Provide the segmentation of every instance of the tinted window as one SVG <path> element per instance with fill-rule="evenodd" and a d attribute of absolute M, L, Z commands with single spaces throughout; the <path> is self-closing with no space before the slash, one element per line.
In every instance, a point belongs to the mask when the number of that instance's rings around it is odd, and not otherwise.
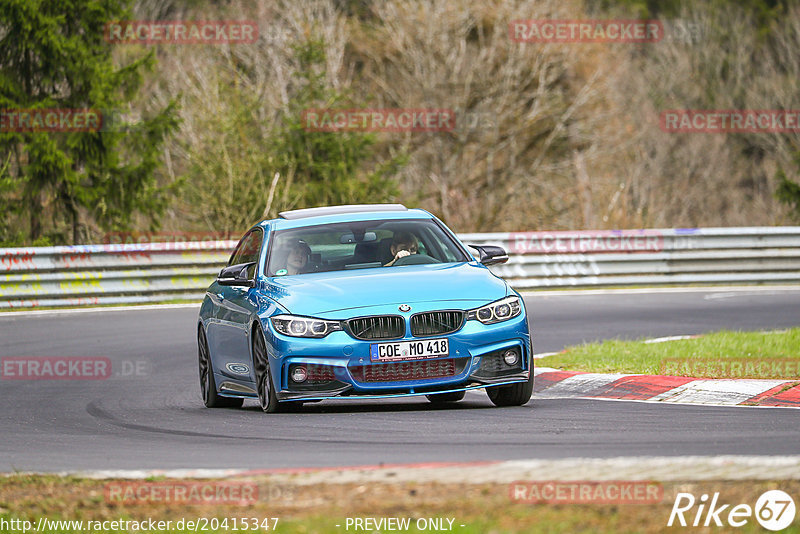
<path fill-rule="evenodd" d="M 244 236 L 230 258 L 228 265 L 234 265 L 253 262 L 258 262 L 260 254 L 263 238 L 263 231 L 260 229 L 255 229 Z M 255 265 L 248 270 L 248 274 L 251 279 L 255 275 Z"/>
<path fill-rule="evenodd" d="M 320 225 L 276 232 L 272 239 L 267 272 L 268 276 L 281 276 L 316 272 L 371 268 L 382 268 L 394 260 L 398 251 L 408 249 L 410 258 L 398 259 L 393 267 L 416 264 L 470 261 L 449 235 L 430 219 L 417 220 L 396 220 L 368 221 Z"/>

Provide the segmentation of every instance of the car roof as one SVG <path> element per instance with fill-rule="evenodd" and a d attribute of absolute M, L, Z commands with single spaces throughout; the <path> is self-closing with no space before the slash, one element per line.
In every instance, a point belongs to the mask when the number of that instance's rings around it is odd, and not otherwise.
<path fill-rule="evenodd" d="M 432 215 L 425 210 L 417 209 L 410 209 L 400 204 L 365 204 L 363 205 L 353 205 L 333 206 L 290 211 L 280 213 L 280 218 L 262 221 L 261 226 L 269 226 L 274 231 L 322 224 L 359 221 L 379 220 L 432 219 Z"/>
<path fill-rule="evenodd" d="M 377 212 L 396 211 L 409 211 L 403 204 L 359 204 L 357 205 L 345 205 L 318 207 L 279 212 L 279 218 L 290 220 L 328 215 L 351 213 Z"/>

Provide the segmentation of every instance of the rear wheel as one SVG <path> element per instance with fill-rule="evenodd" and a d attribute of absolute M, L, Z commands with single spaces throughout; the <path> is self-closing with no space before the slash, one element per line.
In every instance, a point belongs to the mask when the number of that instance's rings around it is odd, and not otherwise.
<path fill-rule="evenodd" d="M 205 406 L 209 408 L 230 407 L 241 407 L 244 399 L 224 397 L 218 394 L 205 333 L 201 325 L 198 329 L 198 351 L 199 373 L 201 392 Z"/>
<path fill-rule="evenodd" d="M 263 334 L 260 326 L 256 326 L 254 331 L 253 340 L 253 350 L 254 368 L 259 402 L 262 409 L 265 413 L 275 413 L 283 410 L 284 406 L 280 404 L 275 393 L 272 380 L 270 365 Z"/>
<path fill-rule="evenodd" d="M 436 394 L 426 395 L 426 397 L 431 403 L 436 404 L 441 404 L 460 401 L 465 397 L 465 391 L 457 391 L 455 392 L 444 393 Z"/>
<path fill-rule="evenodd" d="M 528 381 L 513 384 L 506 386 L 498 386 L 490 387 L 486 389 L 488 396 L 492 403 L 499 407 L 516 406 L 521 406 L 526 404 L 531 398 L 533 392 L 534 378 L 533 370 L 529 364 L 530 375 Z"/>

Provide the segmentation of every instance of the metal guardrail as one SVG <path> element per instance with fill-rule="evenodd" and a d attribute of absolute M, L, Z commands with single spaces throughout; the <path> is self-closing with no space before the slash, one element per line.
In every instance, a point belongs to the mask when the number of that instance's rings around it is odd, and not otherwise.
<path fill-rule="evenodd" d="M 509 263 L 491 268 L 495 273 L 509 281 L 517 289 L 560 287 L 663 285 L 788 283 L 800 281 L 800 227 L 755 227 L 747 228 L 669 229 L 609 231 L 543 232 L 499 234 L 475 234 L 458 236 L 467 243 L 494 244 L 506 247 L 510 257 Z"/>
<path fill-rule="evenodd" d="M 51 306 L 73 306 L 152 302 L 172 300 L 202 300 L 205 290 L 228 259 L 237 241 L 209 241 L 205 242 L 184 242 L 117 244 L 0 249 L 0 308 L 31 308 Z"/>
<path fill-rule="evenodd" d="M 800 282 L 800 227 L 758 227 L 754 228 L 662 229 L 607 231 L 526 232 L 463 234 L 459 236 L 465 243 L 500 245 L 510 253 L 508 264 L 492 266 L 492 271 L 508 280 L 517 289 L 654 285 L 783 283 Z M 0 308 L 31 308 L 51 306 L 73 306 L 181 300 L 200 300 L 206 288 L 227 260 L 236 241 L 206 241 L 0 249 Z"/>

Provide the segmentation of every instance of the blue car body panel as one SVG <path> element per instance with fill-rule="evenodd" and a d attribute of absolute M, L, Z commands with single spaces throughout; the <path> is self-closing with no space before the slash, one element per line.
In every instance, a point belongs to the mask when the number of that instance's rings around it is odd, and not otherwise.
<path fill-rule="evenodd" d="M 511 319 L 487 325 L 475 319 L 467 320 L 454 332 L 429 338 L 449 340 L 449 355 L 424 361 L 428 363 L 372 362 L 370 356 L 371 346 L 377 343 L 427 340 L 411 334 L 409 317 L 419 313 L 452 310 L 467 312 L 517 293 L 505 282 L 476 260 L 457 262 L 310 273 L 297 276 L 265 276 L 263 267 L 267 261 L 271 236 L 282 230 L 334 223 L 360 221 L 428 219 L 437 223 L 471 259 L 469 252 L 450 230 L 428 212 L 413 209 L 409 211 L 342 214 L 289 220 L 281 219 L 263 221 L 254 227 L 263 229 L 263 240 L 253 288 L 224 286 L 215 281 L 208 289 L 200 310 L 198 327 L 205 331 L 214 378 L 221 396 L 257 398 L 252 349 L 253 329 L 259 325 L 265 339 L 274 390 L 281 401 L 313 400 L 333 398 L 366 398 L 430 394 L 517 383 L 527 381 L 532 371 L 532 343 L 523 302 L 520 297 L 521 313 Z M 292 337 L 277 331 L 270 318 L 282 313 L 342 322 L 353 318 L 392 315 L 404 317 L 405 336 L 396 340 L 378 341 L 357 339 L 345 328 L 321 338 Z M 289 373 L 293 365 L 318 366 L 329 380 L 325 390 L 291 385 Z M 502 352 L 515 347 L 521 355 L 519 369 L 499 374 L 495 370 Z M 423 368 L 429 376 L 409 378 L 412 369 Z M 400 305 L 411 307 L 401 312 Z"/>
<path fill-rule="evenodd" d="M 480 305 L 508 294 L 504 281 L 486 272 L 487 268 L 468 263 L 443 264 L 410 265 L 399 269 L 386 269 L 380 268 L 324 273 L 312 273 L 298 277 L 272 278 L 266 285 L 266 295 L 285 295 L 279 300 L 289 313 L 313 316 L 324 314 L 324 318 L 343 319 L 352 316 L 352 310 L 375 306 L 377 302 L 386 305 L 407 303 L 453 301 L 476 302 Z"/>

